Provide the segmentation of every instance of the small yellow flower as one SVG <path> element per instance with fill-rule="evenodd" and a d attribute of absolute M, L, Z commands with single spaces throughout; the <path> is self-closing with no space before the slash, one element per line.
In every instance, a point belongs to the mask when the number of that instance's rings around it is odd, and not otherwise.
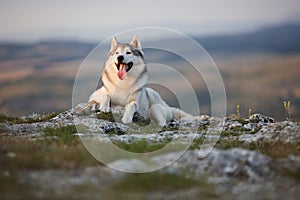
<path fill-rule="evenodd" d="M 283 105 L 285 109 L 288 114 L 288 120 L 291 120 L 291 116 L 292 112 L 291 103 L 290 101 L 286 102 L 288 101 L 283 101 Z"/>

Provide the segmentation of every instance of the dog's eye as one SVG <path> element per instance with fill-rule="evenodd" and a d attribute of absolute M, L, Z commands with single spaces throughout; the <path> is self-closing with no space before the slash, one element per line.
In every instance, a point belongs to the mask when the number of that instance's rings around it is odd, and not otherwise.
<path fill-rule="evenodd" d="M 129 51 L 127 51 L 126 54 L 131 54 L 131 52 Z"/>
<path fill-rule="evenodd" d="M 120 53 L 118 52 L 114 53 L 117 55 Z"/>

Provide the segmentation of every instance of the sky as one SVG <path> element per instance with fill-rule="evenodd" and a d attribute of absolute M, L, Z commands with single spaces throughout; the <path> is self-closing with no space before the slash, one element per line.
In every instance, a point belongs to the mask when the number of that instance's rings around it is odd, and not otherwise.
<path fill-rule="evenodd" d="M 290 22 L 299 22 L 300 16 L 300 0 L 253 0 L 249 1 L 237 0 L 212 0 L 208 1 L 196 0 L 176 0 L 170 1 L 162 0 L 158 1 L 128 0 L 124 1 L 78 0 L 0 0 L 0 41 L 12 41 L 27 42 L 38 41 L 48 39 L 72 39 L 92 41 L 98 41 L 125 30 L 141 27 L 160 27 L 172 29 L 188 34 L 204 36 L 209 35 L 227 34 L 250 31 L 265 26 L 275 25 Z"/>

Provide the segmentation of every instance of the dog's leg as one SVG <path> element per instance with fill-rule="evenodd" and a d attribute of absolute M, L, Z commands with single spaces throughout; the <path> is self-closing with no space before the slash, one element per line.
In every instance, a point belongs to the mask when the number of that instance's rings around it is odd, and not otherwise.
<path fill-rule="evenodd" d="M 88 103 L 84 104 L 80 104 L 75 108 L 75 112 L 78 114 L 86 114 L 90 113 L 91 110 L 96 110 L 97 107 L 98 109 L 99 104 L 95 101 L 89 101 Z"/>
<path fill-rule="evenodd" d="M 98 109 L 102 112 L 110 112 L 110 99 L 105 90 L 103 87 L 98 90 L 97 90 L 91 95 L 89 99 L 89 103 L 88 104 L 91 102 L 94 102 L 98 104 Z"/>
<path fill-rule="evenodd" d="M 168 118 L 168 113 L 165 107 L 159 104 L 155 104 L 151 106 L 150 110 L 150 114 L 151 120 L 155 121 L 157 123 L 161 126 L 165 126 L 167 124 Z"/>
<path fill-rule="evenodd" d="M 136 101 L 132 101 L 125 106 L 125 110 L 122 120 L 123 123 L 131 123 L 133 118 L 134 113 L 137 111 L 137 105 Z"/>

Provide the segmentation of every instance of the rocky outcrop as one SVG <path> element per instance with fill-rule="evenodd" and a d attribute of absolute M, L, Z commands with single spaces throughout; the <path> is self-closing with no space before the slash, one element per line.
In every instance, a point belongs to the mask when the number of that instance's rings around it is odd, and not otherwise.
<path fill-rule="evenodd" d="M 177 160 L 159 171 L 160 174 L 172 174 L 193 180 L 205 179 L 208 184 L 213 186 L 212 193 L 216 196 L 211 196 L 212 199 L 226 198 L 233 199 L 297 199 L 300 195 L 300 182 L 299 178 L 300 170 L 300 128 L 299 123 L 287 121 L 277 122 L 272 118 L 258 114 L 253 115 L 247 119 L 212 118 L 185 122 L 171 122 L 168 127 L 156 129 L 146 128 L 146 132 L 140 127 L 147 127 L 147 125 L 131 126 L 105 119 L 98 119 L 96 114 L 77 116 L 72 109 L 59 114 L 47 121 L 43 122 L 17 124 L 7 123 L 1 123 L 1 137 L 10 137 L 30 139 L 42 139 L 44 134 L 43 129 L 49 127 L 76 125 L 79 137 L 93 136 L 99 143 L 118 142 L 128 145 L 138 141 L 144 141 L 149 144 L 162 144 L 168 141 L 183 141 L 182 138 L 190 138 L 199 142 L 193 143 L 194 147 L 189 149 Z M 84 199 L 85 195 L 75 192 L 79 186 L 89 186 L 93 191 L 88 198 L 103 194 L 104 190 L 96 190 L 97 186 L 111 190 L 110 186 L 133 175 L 124 173 L 105 167 L 96 167 L 92 166 L 83 170 L 75 170 L 67 172 L 60 170 L 30 171 L 20 173 L 18 178 L 20 182 L 37 184 L 43 186 L 37 191 L 38 196 L 43 197 L 43 192 L 53 192 L 55 196 L 62 197 L 67 193 L 71 195 L 75 193 Z M 196 186 L 185 190 L 175 191 L 173 196 L 163 191 L 144 193 L 144 197 L 151 199 L 180 199 L 185 197 L 196 199 L 203 190 Z M 265 152 L 263 148 L 259 149 L 252 148 L 255 144 L 270 145 L 292 145 L 294 149 L 291 154 L 277 157 Z M 147 164 L 144 160 L 124 158 L 110 162 L 115 166 L 121 166 L 125 169 L 143 168 Z M 218 140 L 214 149 L 204 158 L 200 157 L 202 141 L 212 138 Z M 157 155 L 152 158 L 152 162 L 158 163 L 172 158 L 172 151 L 164 154 Z M 210 129 L 218 130 L 217 135 L 211 134 Z M 66 193 L 62 193 L 62 188 L 68 188 Z M 137 197 L 142 194 L 137 191 Z"/>

